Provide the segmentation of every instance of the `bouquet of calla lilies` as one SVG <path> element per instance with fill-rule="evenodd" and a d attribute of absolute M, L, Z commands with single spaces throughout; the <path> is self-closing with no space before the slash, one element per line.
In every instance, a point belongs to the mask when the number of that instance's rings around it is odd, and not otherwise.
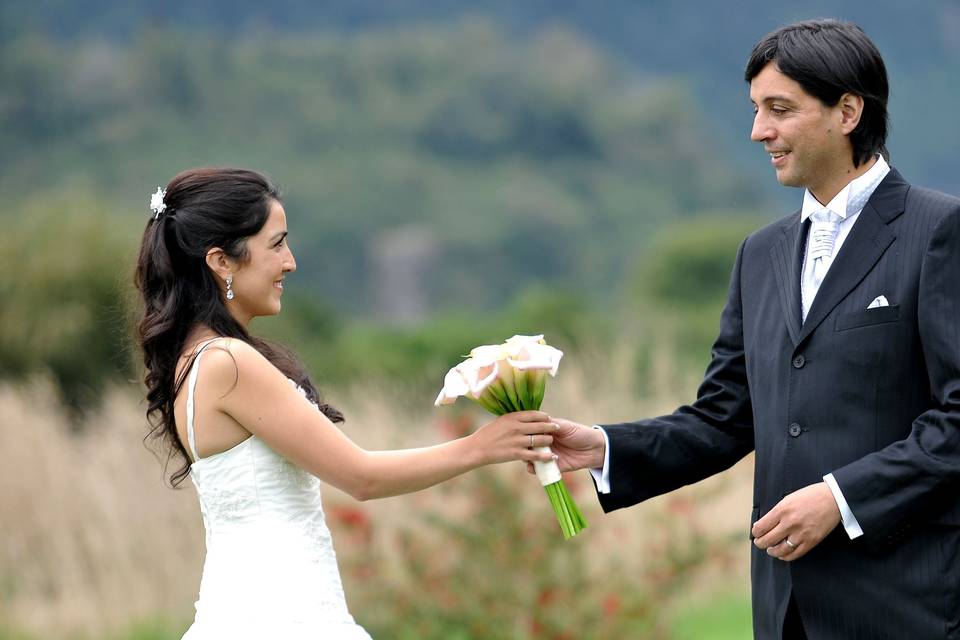
<path fill-rule="evenodd" d="M 453 404 L 458 397 L 465 396 L 497 416 L 518 411 L 539 410 L 544 396 L 547 375 L 555 376 L 563 353 L 559 350 L 546 344 L 542 335 L 530 336 L 517 335 L 498 345 L 485 345 L 473 349 L 467 359 L 450 370 L 445 377 L 444 385 L 435 402 L 436 406 Z M 538 478 L 545 489 L 566 540 L 588 526 L 563 482 L 558 466 L 555 461 L 533 463 Z M 536 447 L 538 451 L 550 452 L 548 447 Z"/>

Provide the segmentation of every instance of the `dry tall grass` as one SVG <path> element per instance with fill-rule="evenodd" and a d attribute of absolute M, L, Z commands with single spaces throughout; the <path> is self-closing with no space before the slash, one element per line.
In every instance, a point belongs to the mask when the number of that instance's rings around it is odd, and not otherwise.
<path fill-rule="evenodd" d="M 0 387 L 0 447 L 5 460 L 0 469 L 0 624 L 50 638 L 78 634 L 100 637 L 137 619 L 159 616 L 186 624 L 190 619 L 203 559 L 203 530 L 195 495 L 189 481 L 178 492 L 166 488 L 158 460 L 141 445 L 145 421 L 136 389 L 112 389 L 100 410 L 78 434 L 71 431 L 47 384 L 37 382 L 21 387 Z M 653 524 L 682 511 L 692 526 L 717 539 L 745 533 L 749 513 L 752 464 L 747 460 L 723 476 L 628 510 L 602 515 L 584 476 L 577 499 L 592 527 L 569 544 L 589 544 L 598 568 L 613 557 L 624 568 L 645 562 L 641 554 L 622 552 L 627 547 L 635 549 L 663 532 Z M 651 380 L 637 380 L 628 353 L 611 358 L 583 357 L 566 363 L 548 391 L 544 408 L 556 415 L 584 421 L 614 421 L 671 410 L 679 398 L 691 395 L 697 380 L 682 381 L 664 353 L 655 358 Z M 363 446 L 373 448 L 417 446 L 442 439 L 442 412 L 430 406 L 431 398 L 424 398 L 424 409 L 415 415 L 397 415 L 395 408 L 404 390 L 381 385 L 325 393 L 348 414 L 347 433 Z M 449 492 L 430 491 L 364 504 L 362 514 L 376 524 L 377 545 L 393 545 L 398 530 L 411 526 L 417 510 L 447 508 Z M 342 564 L 361 548 L 350 543 L 352 499 L 327 487 L 325 501 Z M 746 591 L 747 547 L 744 543 L 734 551 L 735 563 L 705 563 L 700 583 Z M 536 483 L 517 465 L 502 465 L 498 471 L 529 485 L 531 494 L 538 500 Z M 344 573 L 349 599 L 363 602 L 363 583 Z"/>

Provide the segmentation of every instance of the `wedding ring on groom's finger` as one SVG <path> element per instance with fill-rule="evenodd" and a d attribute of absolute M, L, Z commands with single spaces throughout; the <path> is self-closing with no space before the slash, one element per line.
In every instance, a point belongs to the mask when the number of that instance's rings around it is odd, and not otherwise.
<path fill-rule="evenodd" d="M 789 540 L 789 538 L 785 538 L 783 542 L 789 547 L 791 551 L 796 549 L 798 545 L 796 545 Z"/>
<path fill-rule="evenodd" d="M 530 441 L 529 448 L 533 448 L 534 446 L 534 438 L 533 434 L 529 434 Z"/>

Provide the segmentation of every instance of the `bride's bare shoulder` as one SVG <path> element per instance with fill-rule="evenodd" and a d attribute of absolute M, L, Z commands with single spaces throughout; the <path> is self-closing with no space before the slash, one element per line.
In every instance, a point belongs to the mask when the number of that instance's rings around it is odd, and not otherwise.
<path fill-rule="evenodd" d="M 246 386 L 249 381 L 253 383 L 278 376 L 283 377 L 279 370 L 248 342 L 235 338 L 217 338 L 204 349 L 202 374 L 213 389 L 224 395 L 237 388 Z"/>

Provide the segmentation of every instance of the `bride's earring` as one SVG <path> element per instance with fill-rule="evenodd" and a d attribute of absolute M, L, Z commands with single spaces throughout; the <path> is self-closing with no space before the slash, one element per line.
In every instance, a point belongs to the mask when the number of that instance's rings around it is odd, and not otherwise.
<path fill-rule="evenodd" d="M 234 293 L 232 289 L 232 285 L 233 279 L 232 275 L 228 275 L 226 279 L 226 284 L 227 288 L 226 293 L 226 299 L 231 301 L 234 297 Z"/>

